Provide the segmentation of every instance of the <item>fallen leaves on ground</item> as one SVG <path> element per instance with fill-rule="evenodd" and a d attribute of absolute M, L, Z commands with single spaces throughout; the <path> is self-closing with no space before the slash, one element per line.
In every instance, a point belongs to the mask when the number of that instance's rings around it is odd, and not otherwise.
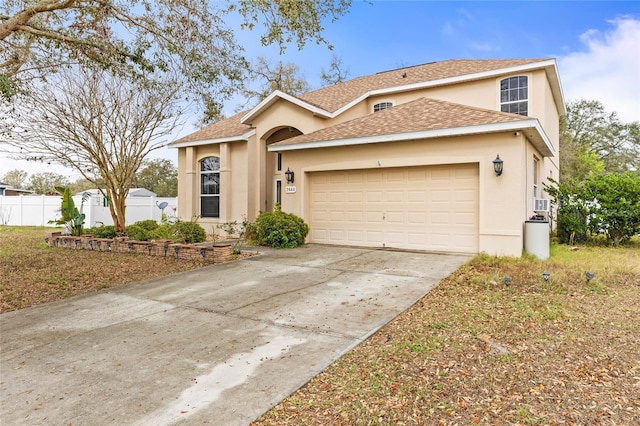
<path fill-rule="evenodd" d="M 563 253 L 560 261 L 548 260 L 498 258 L 480 255 L 441 283 L 424 298 L 259 419 L 252 425 L 498 425 L 623 425 L 640 424 L 640 283 L 640 249 L 586 248 L 574 258 Z M 596 270 L 596 278 L 588 283 L 584 277 L 585 268 Z M 544 270 L 552 271 L 551 279 L 546 283 L 541 276 Z M 504 285 L 503 276 L 513 277 L 512 285 Z"/>
<path fill-rule="evenodd" d="M 134 254 L 68 249 L 48 247 L 44 240 L 49 228 L 11 227 L 0 227 L 0 312 L 6 312 L 100 290 L 120 286 L 128 283 L 147 280 L 210 265 L 202 260 L 187 260 Z"/>

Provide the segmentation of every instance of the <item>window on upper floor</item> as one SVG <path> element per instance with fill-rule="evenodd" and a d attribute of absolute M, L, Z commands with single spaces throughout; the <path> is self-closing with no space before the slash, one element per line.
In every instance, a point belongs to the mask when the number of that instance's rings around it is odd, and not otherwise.
<path fill-rule="evenodd" d="M 500 81 L 500 101 L 501 111 L 504 112 L 513 113 L 528 116 L 528 76 L 517 76 L 504 79 Z"/>
<path fill-rule="evenodd" d="M 220 214 L 220 157 L 207 157 L 200 161 L 200 180 L 201 184 L 200 193 L 201 204 L 200 213 L 202 217 L 219 218 Z"/>
<path fill-rule="evenodd" d="M 378 112 L 392 107 L 394 103 L 390 102 L 381 102 L 376 104 L 375 104 L 373 108 L 374 112 Z"/>

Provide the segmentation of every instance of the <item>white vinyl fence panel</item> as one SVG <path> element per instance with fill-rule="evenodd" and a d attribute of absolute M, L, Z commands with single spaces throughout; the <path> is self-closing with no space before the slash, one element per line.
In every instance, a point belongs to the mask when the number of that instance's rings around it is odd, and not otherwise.
<path fill-rule="evenodd" d="M 60 218 L 61 196 L 23 196 L 0 196 L 0 225 L 29 226 L 58 226 L 49 222 Z M 138 221 L 152 219 L 161 222 L 163 211 L 157 206 L 166 201 L 168 206 L 163 210 L 165 215 L 178 218 L 177 205 L 177 198 L 154 197 L 128 197 L 126 201 L 126 224 L 132 224 Z M 102 195 L 93 195 L 82 205 L 82 210 L 86 217 L 84 227 L 92 227 L 102 225 L 114 225 L 109 209 Z M 77 209 L 81 208 L 82 198 L 79 194 L 73 197 Z"/>

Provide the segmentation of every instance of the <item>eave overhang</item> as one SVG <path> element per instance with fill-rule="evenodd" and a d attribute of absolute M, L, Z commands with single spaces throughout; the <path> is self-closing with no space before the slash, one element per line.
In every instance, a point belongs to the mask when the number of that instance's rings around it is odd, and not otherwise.
<path fill-rule="evenodd" d="M 279 90 L 276 90 L 245 115 L 241 119 L 241 123 L 251 125 L 253 119 L 281 99 L 289 102 L 309 111 L 315 115 L 325 118 L 333 118 L 332 114 L 325 110 Z"/>
<path fill-rule="evenodd" d="M 538 150 L 543 157 L 555 157 L 555 151 L 551 142 L 537 119 L 533 119 L 520 120 L 511 122 L 487 124 L 428 130 L 413 132 L 380 135 L 330 140 L 322 140 L 280 145 L 276 143 L 267 147 L 268 151 L 275 152 L 347 146 L 428 139 L 508 132 L 522 132 Z"/>
<path fill-rule="evenodd" d="M 171 148 L 179 148 L 199 146 L 205 145 L 226 143 L 239 142 L 247 142 L 250 138 L 256 134 L 256 129 L 251 129 L 251 130 L 241 135 L 225 137 L 221 138 L 215 138 L 193 141 L 173 143 L 168 145 Z"/>

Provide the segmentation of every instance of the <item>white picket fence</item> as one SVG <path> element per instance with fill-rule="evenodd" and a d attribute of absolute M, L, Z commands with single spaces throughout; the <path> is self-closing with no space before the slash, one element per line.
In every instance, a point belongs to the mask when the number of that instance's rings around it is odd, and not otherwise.
<path fill-rule="evenodd" d="M 59 226 L 48 222 L 60 218 L 61 196 L 38 196 L 22 195 L 20 196 L 0 196 L 0 225 L 29 226 Z M 128 197 L 126 201 L 126 224 L 132 224 L 141 220 L 154 219 L 160 223 L 163 211 L 157 206 L 166 201 L 168 206 L 164 209 L 164 215 L 178 217 L 177 206 L 177 198 L 153 197 Z M 92 227 L 102 225 L 114 225 L 108 208 L 102 195 L 93 195 L 82 205 L 82 210 L 86 217 L 84 227 Z M 81 207 L 82 199 L 80 195 L 73 196 L 77 209 Z"/>

